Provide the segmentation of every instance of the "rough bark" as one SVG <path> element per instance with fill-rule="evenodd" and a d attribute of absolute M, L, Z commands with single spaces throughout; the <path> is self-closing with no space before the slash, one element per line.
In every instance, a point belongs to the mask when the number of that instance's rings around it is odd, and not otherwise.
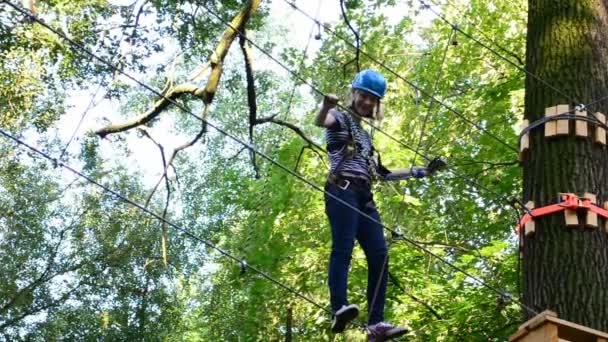
<path fill-rule="evenodd" d="M 526 59 L 528 70 L 544 79 L 572 98 L 566 98 L 528 75 L 526 82 L 525 117 L 532 122 L 544 116 L 544 109 L 559 104 L 571 104 L 570 99 L 582 103 L 588 103 L 608 94 L 608 58 L 607 53 L 608 29 L 605 0 L 529 0 L 528 35 Z M 599 330 L 608 331 L 608 242 L 607 235 L 602 222 L 601 229 L 587 229 L 582 226 L 574 228 L 566 228 L 563 213 L 536 218 L 536 234 L 525 238 L 523 249 L 524 267 L 523 302 L 538 312 L 547 309 L 555 310 L 561 318 Z M 544 139 L 544 128 L 533 130 L 531 137 L 531 150 L 523 165 L 523 202 L 534 201 L 537 207 L 555 203 L 559 193 L 570 192 L 581 194 L 586 192 L 597 194 L 599 203 L 608 200 L 608 157 L 606 148 L 593 143 L 593 139 L 578 139 L 573 136 L 566 136 L 550 139 Z M 604 101 L 589 111 L 608 113 L 608 105 Z M 534 314 L 526 311 L 526 318 Z"/>
<path fill-rule="evenodd" d="M 243 52 L 247 84 L 247 95 L 249 111 L 249 141 L 252 146 L 254 142 L 254 128 L 257 118 L 257 104 L 255 84 L 253 73 L 253 60 L 250 49 L 247 43 L 245 30 L 240 38 L 240 45 Z M 260 177 L 259 170 L 256 161 L 256 155 L 254 151 L 250 149 L 250 156 L 256 179 Z"/>

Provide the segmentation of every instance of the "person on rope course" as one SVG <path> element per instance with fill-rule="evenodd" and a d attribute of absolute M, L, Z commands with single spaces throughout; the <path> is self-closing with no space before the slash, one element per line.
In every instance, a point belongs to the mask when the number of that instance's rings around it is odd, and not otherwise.
<path fill-rule="evenodd" d="M 347 288 L 348 272 L 355 240 L 358 241 L 365 253 L 368 265 L 367 299 L 368 305 L 368 341 L 382 341 L 404 335 L 408 332 L 407 328 L 395 326 L 384 322 L 384 310 L 388 270 L 388 250 L 379 216 L 371 190 L 371 181 L 377 179 L 388 181 L 427 177 L 446 165 L 442 158 L 436 158 L 426 167 L 417 167 L 390 171 L 381 164 L 379 156 L 375 152 L 370 134 L 361 127 L 361 118 L 376 120 L 382 119 L 383 113 L 380 101 L 386 93 L 386 81 L 383 75 L 373 70 L 363 70 L 357 74 L 352 84 L 351 93 L 352 99 L 347 111 L 337 110 L 338 97 L 330 94 L 325 96 L 321 108 L 316 117 L 315 124 L 325 128 L 325 134 L 331 166 L 325 189 L 325 200 L 326 212 L 331 226 L 332 248 L 329 265 L 329 286 L 331 307 L 333 314 L 331 330 L 337 333 L 344 331 L 348 323 L 356 318 L 360 312 L 358 306 L 347 302 Z M 369 216 L 372 220 L 354 211 L 336 199 L 340 199 Z"/>

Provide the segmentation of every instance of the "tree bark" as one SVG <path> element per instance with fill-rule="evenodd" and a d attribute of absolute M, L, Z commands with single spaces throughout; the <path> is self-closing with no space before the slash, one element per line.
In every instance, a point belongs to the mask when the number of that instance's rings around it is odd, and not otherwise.
<path fill-rule="evenodd" d="M 589 103 L 608 94 L 608 26 L 606 12 L 607 0 L 529 0 L 528 33 L 526 60 L 528 70 L 562 91 L 568 98 L 528 75 L 526 79 L 525 118 L 532 122 L 544 117 L 545 108 L 560 104 Z M 608 331 L 608 239 L 601 219 L 600 228 L 584 229 L 584 217 L 580 217 L 581 226 L 573 228 L 566 227 L 563 213 L 540 217 L 536 219 L 536 233 L 524 238 L 523 255 L 524 261 L 523 300 L 526 305 L 539 312 L 548 309 L 556 311 L 561 318 L 599 330 Z M 608 199 L 608 157 L 606 147 L 594 143 L 591 136 L 585 139 L 577 138 L 572 135 L 546 139 L 543 126 L 531 131 L 530 152 L 523 163 L 523 203 L 532 200 L 539 207 L 555 203 L 559 193 L 569 192 L 581 195 L 586 192 L 596 194 L 599 205 Z M 587 110 L 591 113 L 596 112 L 608 113 L 608 104 L 603 102 Z M 527 319 L 535 314 L 526 311 Z"/>
<path fill-rule="evenodd" d="M 293 310 L 291 306 L 288 306 L 286 320 L 286 335 L 285 342 L 292 342 L 292 338 L 293 338 L 292 334 L 293 320 Z"/>

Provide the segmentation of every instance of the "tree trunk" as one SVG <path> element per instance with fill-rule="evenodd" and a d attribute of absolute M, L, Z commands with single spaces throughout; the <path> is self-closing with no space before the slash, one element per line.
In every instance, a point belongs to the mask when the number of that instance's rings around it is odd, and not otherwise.
<path fill-rule="evenodd" d="M 544 79 L 567 95 L 562 95 L 528 75 L 526 81 L 525 118 L 532 122 L 544 117 L 545 108 L 560 104 L 589 103 L 608 94 L 608 29 L 606 7 L 608 0 L 529 0 L 528 33 L 526 58 L 528 70 Z M 608 238 L 601 219 L 599 228 L 592 229 L 584 228 L 584 217 L 579 217 L 580 227 L 566 227 L 563 213 L 536 218 L 536 233 L 524 238 L 524 287 L 523 302 L 538 312 L 547 309 L 555 310 L 561 318 L 599 330 L 608 331 Z M 523 162 L 523 203 L 531 200 L 539 207 L 555 203 L 559 193 L 569 192 L 577 194 L 592 193 L 597 195 L 599 205 L 608 199 L 608 153 L 606 147 L 594 143 L 592 126 L 589 125 L 590 138 L 584 139 L 571 135 L 545 139 L 543 126 L 531 131 L 530 152 Z M 589 113 L 600 112 L 608 114 L 608 103 L 604 101 L 588 109 Z M 530 318 L 534 314 L 526 311 L 526 317 Z"/>
<path fill-rule="evenodd" d="M 287 314 L 286 319 L 286 335 L 285 342 L 292 342 L 292 336 L 293 316 L 293 311 L 291 306 L 288 306 Z"/>

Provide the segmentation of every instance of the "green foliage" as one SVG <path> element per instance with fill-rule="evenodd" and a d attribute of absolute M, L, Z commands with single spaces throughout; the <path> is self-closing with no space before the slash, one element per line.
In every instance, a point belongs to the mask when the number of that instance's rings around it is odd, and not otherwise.
<path fill-rule="evenodd" d="M 335 338 L 328 330 L 329 318 L 325 311 L 297 297 L 187 235 L 168 227 L 168 263 L 165 267 L 161 251 L 162 224 L 121 201 L 2 140 L 0 146 L 0 273 L 6 281 L 0 282 L 0 332 L 9 340 L 102 339 L 112 340 L 277 341 L 285 339 L 287 309 L 293 309 L 293 337 L 300 341 L 362 341 L 365 335 L 355 329 Z M 426 163 L 410 149 L 429 157 L 447 155 L 454 170 L 429 179 L 375 185 L 375 198 L 385 224 L 489 285 L 518 296 L 517 249 L 512 236 L 514 214 L 496 194 L 516 198 L 520 182 L 515 153 L 425 96 L 420 99 L 412 87 L 390 72 L 384 71 L 389 81 L 385 120 L 380 127 L 411 148 L 407 148 L 375 131 L 375 143 L 389 169 Z M 170 188 L 162 182 L 147 208 L 162 214 L 168 190 L 172 191 L 166 218 L 328 308 L 327 269 L 331 241 L 321 193 L 210 128 L 198 143 L 179 154 L 169 174 Z M 522 114 L 523 74 L 459 33 L 448 42 L 452 28 L 441 21 L 419 23 L 420 8 L 378 1 L 345 1 L 349 17 L 363 39 L 360 67 L 382 70 L 373 58 L 513 146 L 517 143 L 514 128 Z M 47 134 L 70 109 L 65 106 L 73 91 L 86 89 L 100 82 L 110 98 L 119 102 L 122 116 L 130 118 L 148 110 L 157 99 L 82 54 L 41 27 L 14 17 L 14 11 L 0 13 L 0 127 L 32 137 L 55 152 L 64 146 Z M 131 30 L 139 5 L 116 7 L 104 1 L 79 2 L 47 1 L 39 9 L 46 22 L 69 34 L 75 40 L 160 88 L 169 77 L 176 83 L 185 81 L 192 70 L 207 61 L 225 27 L 195 2 L 145 1 L 138 30 Z M 403 240 L 393 239 L 390 251 L 392 281 L 389 286 L 386 315 L 391 322 L 407 324 L 413 328 L 412 341 L 504 341 L 519 323 L 519 307 Z M 269 7 L 263 7 L 248 25 L 249 34 L 322 90 L 345 95 L 356 70 L 352 46 L 325 31 L 323 44 L 312 63 L 301 56 L 302 47 L 290 43 L 289 33 L 268 20 Z M 150 175 L 138 168 L 137 149 L 148 142 L 141 134 L 121 133 L 101 139 L 90 133 L 80 140 L 80 154 L 65 157 L 103 184 L 140 203 L 145 203 L 159 174 Z M 524 50 L 525 10 L 520 3 L 475 0 L 440 6 L 443 14 L 489 45 L 501 44 L 502 52 L 516 62 Z M 290 79 L 271 67 L 255 72 L 258 118 L 272 116 L 298 126 L 312 140 L 322 144 L 322 131 L 311 124 L 316 104 L 298 88 L 302 80 Z M 326 157 L 310 149 L 298 135 L 279 125 L 268 123 L 254 127 L 253 144 L 263 152 L 322 188 L 327 172 Z M 249 141 L 249 114 L 242 54 L 235 44 L 225 62 L 222 80 L 210 113 L 212 121 L 245 141 Z M 201 122 L 173 107 L 148 126 L 178 139 L 190 139 L 200 131 Z M 366 260 L 358 247 L 353 258 L 349 282 L 349 299 L 365 308 Z M 208 4 L 225 18 L 232 18 L 243 4 L 237 0 Z M 352 43 L 353 34 L 342 21 L 331 27 Z M 179 100 L 198 115 L 203 105 L 194 97 Z M 176 61 L 162 53 L 168 47 L 183 49 Z M 150 164 L 161 165 L 160 154 L 144 156 Z M 106 123 L 104 115 L 89 120 Z M 421 147 L 417 148 L 426 115 Z M 259 179 L 252 165 L 254 155 Z"/>

